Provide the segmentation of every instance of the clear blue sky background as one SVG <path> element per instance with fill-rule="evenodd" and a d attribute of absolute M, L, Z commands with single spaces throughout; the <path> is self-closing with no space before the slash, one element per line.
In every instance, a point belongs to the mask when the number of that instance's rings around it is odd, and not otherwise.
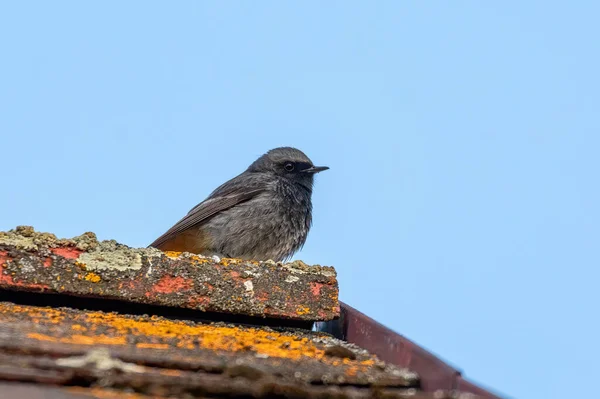
<path fill-rule="evenodd" d="M 307 262 L 334 265 L 338 270 L 342 299 L 463 369 L 468 378 L 516 398 L 549 398 L 590 396 L 600 373 L 598 336 L 600 204 L 599 174 L 600 49 L 597 2 L 518 1 L 392 2 L 264 2 L 14 1 L 0 5 L 0 121 L 2 172 L 0 195 L 0 230 L 26 224 L 67 237 L 90 231 L 137 247 L 149 244 L 219 184 L 241 172 L 256 157 L 274 146 L 294 145 L 306 152 L 315 162 L 332 168 L 318 177 L 314 196 L 315 224 L 300 258 Z"/>

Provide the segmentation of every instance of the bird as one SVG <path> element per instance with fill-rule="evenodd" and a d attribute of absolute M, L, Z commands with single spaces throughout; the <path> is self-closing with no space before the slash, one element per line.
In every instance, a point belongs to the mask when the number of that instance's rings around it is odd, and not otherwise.
<path fill-rule="evenodd" d="M 279 147 L 270 150 L 254 161 L 245 171 L 216 188 L 208 197 L 190 210 L 181 220 L 153 242 L 150 246 L 165 251 L 187 252 L 209 256 L 247 260 L 280 262 L 288 260 L 303 247 L 312 224 L 312 197 L 314 177 L 317 173 L 330 169 L 326 166 L 314 166 L 313 162 L 301 151 L 292 147 Z"/>

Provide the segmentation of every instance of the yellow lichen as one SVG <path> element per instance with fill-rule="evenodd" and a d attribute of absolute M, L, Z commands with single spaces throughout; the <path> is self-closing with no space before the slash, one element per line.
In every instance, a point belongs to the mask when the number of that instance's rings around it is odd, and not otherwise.
<path fill-rule="evenodd" d="M 164 349 L 168 349 L 170 345 L 166 344 L 148 343 L 138 343 L 137 342 L 136 347 L 141 348 Z"/>
<path fill-rule="evenodd" d="M 27 313 L 30 318 L 35 319 L 42 319 L 46 322 L 53 324 L 61 323 L 64 319 L 64 312 L 56 309 L 48 308 L 39 308 L 28 306 L 14 305 L 6 303 L 0 303 L 0 314 L 4 316 L 5 315 L 9 315 L 12 313 Z"/>
<path fill-rule="evenodd" d="M 167 257 L 171 258 L 175 258 L 175 259 L 179 257 L 182 253 L 183 252 L 171 251 L 164 251 L 164 253 Z"/>
<path fill-rule="evenodd" d="M 310 313 L 310 308 L 303 306 L 299 306 L 296 311 L 296 314 L 299 315 L 304 315 Z"/>
<path fill-rule="evenodd" d="M 137 320 L 114 314 L 109 314 L 98 312 L 91 312 L 86 314 L 87 322 L 93 325 L 113 328 L 116 335 L 132 335 L 145 337 L 151 343 L 137 343 L 138 348 L 141 344 L 158 349 L 162 348 L 167 349 L 169 345 L 162 346 L 162 340 L 178 339 L 177 347 L 192 349 L 199 346 L 210 350 L 238 351 L 251 349 L 256 352 L 271 357 L 298 359 L 303 356 L 322 358 L 325 353 L 305 337 L 300 339 L 296 337 L 256 328 L 241 328 L 229 326 L 217 326 L 200 324 L 196 325 L 190 325 L 184 322 L 174 321 L 154 317 L 149 320 Z"/>
<path fill-rule="evenodd" d="M 85 280 L 89 281 L 93 283 L 97 283 L 101 281 L 101 277 L 98 275 L 94 273 L 89 273 L 85 276 Z"/>
<path fill-rule="evenodd" d="M 74 335 L 67 337 L 59 337 L 59 338 L 44 334 L 36 333 L 29 333 L 26 337 L 40 341 L 55 342 L 86 345 L 124 345 L 126 342 L 125 337 L 111 337 L 104 335 L 87 336 L 83 335 Z"/>
<path fill-rule="evenodd" d="M 92 312 L 84 312 L 72 313 L 57 309 L 15 305 L 0 302 L 0 322 L 10 323 L 19 320 L 18 312 L 26 314 L 34 327 L 27 335 L 28 339 L 83 345 L 126 345 L 133 340 L 137 347 L 152 350 L 168 350 L 175 347 L 190 350 L 205 349 L 218 352 L 251 352 L 268 357 L 296 360 L 309 358 L 332 365 L 343 365 L 349 374 L 359 372 L 373 366 L 376 361 L 372 358 L 365 360 L 341 359 L 325 355 L 325 348 L 305 336 L 290 334 L 258 328 L 204 324 L 195 324 L 154 316 L 143 318 L 135 318 L 114 313 Z M 71 334 L 66 334 L 62 325 L 54 330 L 49 328 L 48 324 L 59 324 L 65 322 L 71 323 Z M 306 312 L 306 308 L 300 308 L 299 312 Z M 40 326 L 39 330 L 34 326 Z"/>
<path fill-rule="evenodd" d="M 191 259 L 195 265 L 203 265 L 208 264 L 214 262 L 210 259 L 197 256 L 193 256 Z"/>

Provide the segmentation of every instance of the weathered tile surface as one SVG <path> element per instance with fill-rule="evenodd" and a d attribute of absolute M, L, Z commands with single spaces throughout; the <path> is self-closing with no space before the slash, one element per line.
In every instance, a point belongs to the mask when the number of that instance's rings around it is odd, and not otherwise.
<path fill-rule="evenodd" d="M 165 319 L 157 316 L 129 316 L 120 314 L 12 304 L 0 301 L 0 379 L 58 385 L 87 385 L 105 388 L 129 388 L 133 391 L 151 395 L 167 392 L 175 397 L 202 394 L 208 395 L 269 397 L 278 392 L 287 392 L 290 397 L 321 397 L 332 394 L 342 397 L 368 398 L 376 390 L 387 390 L 390 398 L 404 396 L 408 389 L 418 387 L 418 379 L 414 373 L 382 362 L 364 350 L 324 334 L 301 330 L 246 327 L 221 323 L 203 323 Z"/>
<path fill-rule="evenodd" d="M 19 227 L 13 232 L 0 232 L 0 288 L 124 300 L 132 302 L 242 315 L 312 321 L 333 319 L 339 315 L 338 288 L 335 271 L 332 267 L 310 266 L 297 262 L 284 264 L 271 262 L 252 262 L 233 259 L 219 259 L 184 253 L 166 253 L 150 248 L 134 249 L 113 241 L 98 241 L 92 232 L 69 240 L 58 239 L 52 234 L 35 232 L 31 227 Z"/>

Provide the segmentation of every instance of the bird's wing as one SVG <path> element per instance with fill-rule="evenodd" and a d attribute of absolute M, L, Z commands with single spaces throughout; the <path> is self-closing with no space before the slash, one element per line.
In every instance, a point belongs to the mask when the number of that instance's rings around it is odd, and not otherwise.
<path fill-rule="evenodd" d="M 152 247 L 158 247 L 162 244 L 178 235 L 178 234 L 195 226 L 203 224 L 213 216 L 236 205 L 249 200 L 266 191 L 266 187 L 262 184 L 257 184 L 250 179 L 244 179 L 244 184 L 240 184 L 241 176 L 238 176 L 219 187 L 205 200 L 190 210 L 189 213 L 150 245 Z"/>

